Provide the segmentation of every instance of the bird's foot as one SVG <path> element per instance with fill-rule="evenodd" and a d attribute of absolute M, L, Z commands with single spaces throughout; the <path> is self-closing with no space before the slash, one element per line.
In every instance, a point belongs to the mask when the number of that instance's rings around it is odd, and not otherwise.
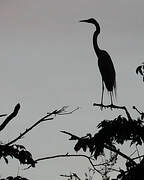
<path fill-rule="evenodd" d="M 112 102 L 110 105 L 109 105 L 111 110 L 113 110 L 114 106 Z"/>
<path fill-rule="evenodd" d="M 100 105 L 100 110 L 102 111 L 104 106 L 102 102 Z"/>

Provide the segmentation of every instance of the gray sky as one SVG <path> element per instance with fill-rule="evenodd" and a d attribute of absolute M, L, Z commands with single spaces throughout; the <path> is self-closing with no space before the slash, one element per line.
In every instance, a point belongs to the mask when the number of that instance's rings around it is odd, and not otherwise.
<path fill-rule="evenodd" d="M 18 102 L 21 103 L 21 110 L 15 121 L 11 122 L 2 134 L 5 142 L 9 141 L 20 133 L 41 117 L 47 112 L 61 107 L 65 105 L 69 105 L 71 109 L 80 105 L 81 109 L 71 115 L 55 118 L 55 120 L 41 125 L 34 130 L 22 140 L 17 143 L 26 145 L 27 149 L 32 151 L 35 159 L 42 156 L 54 155 L 60 153 L 64 154 L 68 152 L 75 153 L 72 149 L 74 144 L 68 141 L 68 137 L 58 132 L 61 130 L 66 130 L 81 136 L 89 132 L 94 133 L 96 129 L 96 125 L 105 118 L 111 118 L 122 113 L 108 110 L 103 112 L 91 105 L 95 102 L 100 102 L 101 92 L 101 78 L 97 64 L 97 60 L 92 45 L 92 37 L 94 30 L 93 26 L 86 24 L 79 23 L 78 20 L 94 17 L 99 21 L 101 28 L 101 33 L 98 40 L 101 48 L 107 50 L 111 56 L 117 72 L 118 102 L 119 105 L 126 105 L 129 107 L 135 105 L 143 109 L 142 95 L 144 88 L 142 80 L 135 72 L 136 67 L 143 62 L 144 42 L 144 14 L 143 10 L 144 2 L 141 0 L 122 0 L 118 1 L 112 0 L 107 1 L 105 0 L 59 0 L 61 1 L 53 0 L 23 0 L 15 0 L 11 1 L 5 0 L 1 0 L 0 5 L 0 78 L 1 86 L 0 90 L 1 98 L 0 108 L 2 113 L 10 113 Z M 71 171 L 85 171 L 89 165 L 87 161 L 82 159 L 52 160 L 39 163 L 36 168 L 25 171 L 20 170 L 18 174 L 28 178 L 37 180 L 42 179 L 60 179 L 59 174 L 67 174 Z M 4 170 L 1 174 L 4 177 L 11 174 L 15 176 L 18 170 L 18 162 L 11 160 L 9 165 L 7 166 L 2 163 Z M 105 102 L 109 104 L 109 99 L 105 93 Z"/>

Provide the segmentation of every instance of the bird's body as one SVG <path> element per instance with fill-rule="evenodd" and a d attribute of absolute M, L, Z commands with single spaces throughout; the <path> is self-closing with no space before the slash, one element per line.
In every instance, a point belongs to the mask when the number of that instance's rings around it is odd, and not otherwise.
<path fill-rule="evenodd" d="M 93 39 L 93 46 L 98 59 L 98 65 L 102 78 L 102 92 L 101 103 L 103 106 L 103 100 L 104 86 L 104 84 L 110 95 L 111 101 L 111 106 L 113 103 L 113 95 L 115 94 L 116 97 L 116 75 L 113 63 L 110 56 L 105 50 L 101 50 L 98 45 L 97 40 L 97 38 L 100 32 L 100 27 L 98 23 L 95 19 L 91 18 L 91 19 L 79 21 L 81 22 L 85 22 L 94 24 L 96 28 L 96 31 L 94 32 Z"/>
<path fill-rule="evenodd" d="M 98 63 L 99 69 L 101 73 L 102 79 L 108 91 L 111 92 L 115 91 L 116 85 L 115 76 L 115 72 L 113 64 L 109 55 L 106 51 L 102 50 L 104 51 L 101 51 L 101 55 L 98 58 Z"/>

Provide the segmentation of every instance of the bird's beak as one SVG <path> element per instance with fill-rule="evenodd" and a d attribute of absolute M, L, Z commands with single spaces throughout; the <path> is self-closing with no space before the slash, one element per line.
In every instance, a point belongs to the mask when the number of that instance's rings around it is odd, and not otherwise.
<path fill-rule="evenodd" d="M 84 22 L 88 23 L 88 20 L 81 20 L 78 22 Z"/>

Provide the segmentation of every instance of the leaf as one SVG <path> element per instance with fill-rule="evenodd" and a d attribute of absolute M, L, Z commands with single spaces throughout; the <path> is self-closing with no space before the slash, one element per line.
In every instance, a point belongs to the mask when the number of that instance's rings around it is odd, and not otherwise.
<path fill-rule="evenodd" d="M 5 179 L 7 180 L 11 180 L 15 179 L 11 176 L 10 176 Z"/>
<path fill-rule="evenodd" d="M 59 131 L 65 134 L 67 134 L 71 136 L 72 137 L 68 140 L 79 140 L 81 138 L 77 136 L 65 131 Z"/>
<path fill-rule="evenodd" d="M 83 142 L 82 143 L 81 138 L 76 144 L 74 148 L 74 149 L 76 152 L 80 150 L 82 148 L 85 150 Z"/>
<path fill-rule="evenodd" d="M 143 66 L 138 66 L 136 70 L 137 75 L 139 72 L 143 77 L 142 67 Z"/>
<path fill-rule="evenodd" d="M 7 158 L 3 156 L 3 157 L 5 161 L 7 165 L 8 163 L 8 159 Z"/>

